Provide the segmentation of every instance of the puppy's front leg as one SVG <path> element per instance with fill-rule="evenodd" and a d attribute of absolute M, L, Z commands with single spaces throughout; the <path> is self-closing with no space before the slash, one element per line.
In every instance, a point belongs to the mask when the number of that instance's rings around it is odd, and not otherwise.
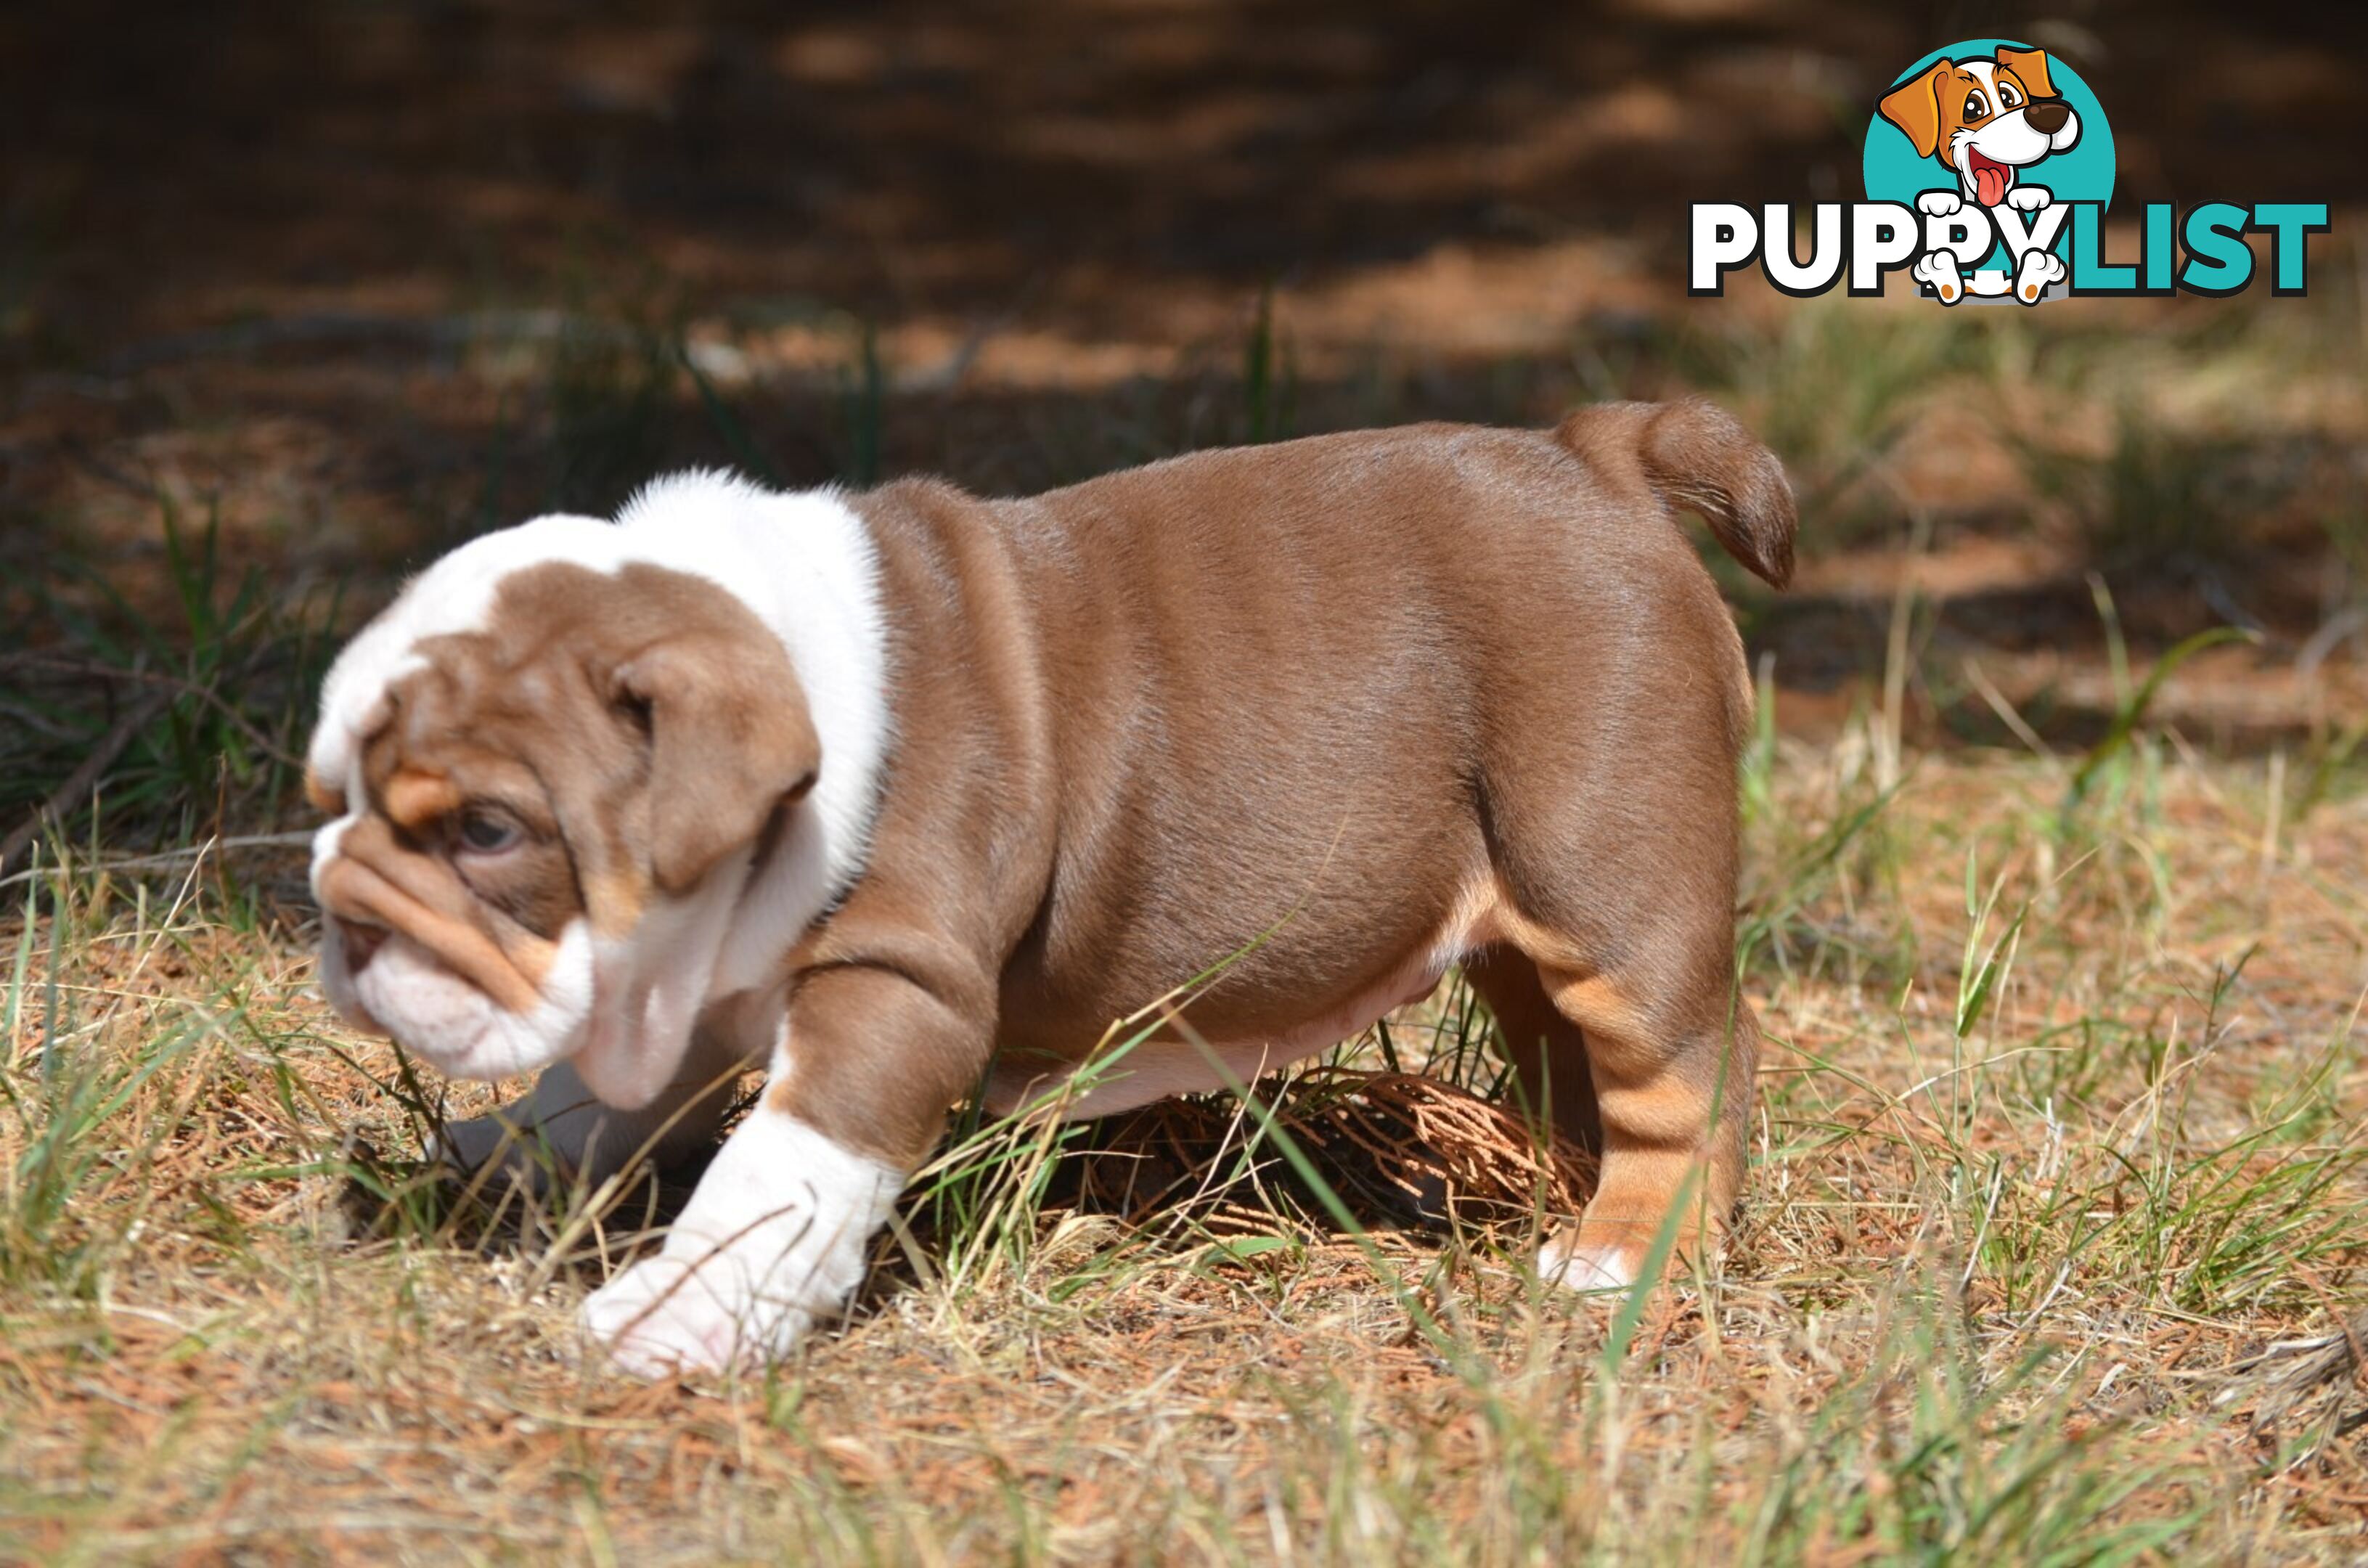
<path fill-rule="evenodd" d="M 726 1041 L 703 1033 L 695 1036 L 674 1081 L 649 1106 L 629 1112 L 601 1103 L 567 1061 L 545 1070 L 526 1096 L 485 1116 L 445 1124 L 429 1142 L 429 1156 L 466 1176 L 512 1179 L 532 1191 L 543 1191 L 553 1179 L 580 1179 L 596 1186 L 643 1159 L 666 1167 L 712 1142 L 723 1119 L 745 1061 Z"/>
<path fill-rule="evenodd" d="M 795 992 L 765 1095 L 726 1140 L 657 1254 L 635 1264 L 586 1299 L 582 1321 L 621 1366 L 643 1375 L 757 1366 L 784 1356 L 814 1324 L 841 1311 L 865 1274 L 869 1241 L 887 1218 L 907 1177 L 942 1131 L 945 1112 L 973 1080 L 993 1025 L 964 1017 L 902 974 L 858 965 L 824 971 Z"/>
<path fill-rule="evenodd" d="M 885 1220 L 907 1173 L 837 1142 L 784 1108 L 768 1093 L 726 1140 L 657 1254 L 634 1264 L 586 1299 L 582 1320 L 621 1366 L 643 1376 L 757 1365 L 787 1353 L 815 1322 L 838 1312 L 863 1277 L 869 1237 Z"/>

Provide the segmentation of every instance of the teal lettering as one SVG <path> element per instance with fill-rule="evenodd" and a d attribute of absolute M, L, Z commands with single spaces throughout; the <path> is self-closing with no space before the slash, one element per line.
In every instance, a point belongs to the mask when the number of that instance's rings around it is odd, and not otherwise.
<path fill-rule="evenodd" d="M 2252 215 L 2253 225 L 2271 233 L 2272 291 L 2282 294 L 2300 294 L 2305 290 L 2305 239 L 2311 232 L 2325 232 L 2328 225 L 2328 210 L 2326 203 L 2280 203 L 2255 205 Z"/>
<path fill-rule="evenodd" d="M 2136 288 L 2136 267 L 2127 265 L 2108 265 L 2101 258 L 2101 204 L 2085 201 L 2073 203 L 2071 282 L 2077 292 L 2129 292 Z"/>
<path fill-rule="evenodd" d="M 2156 203 L 2146 207 L 2144 259 L 2146 278 L 2145 290 L 2151 294 L 2169 294 L 2174 289 L 2175 239 L 2175 210 L 2170 204 Z"/>
<path fill-rule="evenodd" d="M 2180 286 L 2197 293 L 2227 294 L 2242 290 L 2250 279 L 2254 257 L 2245 239 L 2247 210 L 2226 203 L 2206 203 L 2189 210 L 2183 228 L 2183 245 L 2191 259 L 2180 276 Z"/>

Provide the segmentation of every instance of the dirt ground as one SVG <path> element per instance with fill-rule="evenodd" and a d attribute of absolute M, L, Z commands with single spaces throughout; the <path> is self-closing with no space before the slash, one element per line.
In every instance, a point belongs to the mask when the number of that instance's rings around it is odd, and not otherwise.
<path fill-rule="evenodd" d="M 2362 1298 L 2360 1001 L 2367 985 L 2368 267 L 2354 108 L 2368 16 L 2338 6 L 2075 4 L 2033 20 L 1970 7 L 1644 0 L 1611 6 L 1173 3 L 567 6 L 504 3 L 36 7 L 0 25 L 0 1551 L 27 1559 L 1386 1561 L 2350 1560 L 2368 1537 L 2352 1321 Z M 1615 1319 L 1541 1292 L 1518 1267 L 1523 1215 L 1444 1223 L 1512 1178 L 1449 1161 L 1370 1237 L 1347 1236 L 1274 1163 L 1226 1209 L 1099 1203 L 1087 1153 L 1045 1154 L 1041 1189 L 977 1179 L 961 1144 L 846 1329 L 757 1383 L 627 1388 L 581 1361 L 567 1316 L 631 1218 L 580 1194 L 527 1222 L 453 1207 L 404 1175 L 434 1106 L 312 996 L 295 757 L 334 642 L 441 548 L 541 509 L 609 509 L 664 468 L 723 462 L 786 485 L 933 472 L 1016 494 L 1195 447 L 1429 417 L 1543 425 L 1577 402 L 1704 392 L 1782 454 L 1803 501 L 1802 577 L 1783 597 L 1724 575 L 1763 686 L 1766 731 L 1748 767 L 1747 980 L 1773 1039 L 1751 1219 L 1725 1266 Z M 1855 197 L 1861 131 L 1893 73 L 1940 42 L 2013 28 L 2077 64 L 2113 116 L 2120 218 L 2144 200 L 2330 200 L 2306 299 L 2054 301 L 2034 311 L 1683 292 L 1686 203 Z M 1394 1022 L 1407 1053 L 1483 1098 L 1494 1080 L 1448 1002 Z M 1240 1108 L 1204 1104 L 1159 1135 L 1212 1155 Z"/>

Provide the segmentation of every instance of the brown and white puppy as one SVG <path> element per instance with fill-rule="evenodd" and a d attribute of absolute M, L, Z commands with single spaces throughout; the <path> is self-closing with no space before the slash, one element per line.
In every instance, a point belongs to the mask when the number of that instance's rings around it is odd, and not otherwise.
<path fill-rule="evenodd" d="M 1933 159 L 1957 176 L 1958 189 L 1931 189 L 1918 196 L 1918 208 L 1928 214 L 1946 218 L 1969 202 L 2032 213 L 2053 201 L 2051 189 L 2022 177 L 2030 167 L 2077 144 L 2082 131 L 2078 114 L 2055 92 L 2045 51 L 2000 46 L 1993 56 L 1942 59 L 1895 87 L 1879 101 L 1878 112 L 1907 137 L 1920 156 Z M 2067 274 L 2066 262 L 2047 246 L 2032 246 L 2021 255 L 2002 290 L 2028 306 Z M 1964 267 L 1952 251 L 1936 244 L 1918 257 L 1910 273 L 1947 304 L 1954 305 L 1970 292 Z"/>
<path fill-rule="evenodd" d="M 1961 199 L 1992 208 L 2004 203 L 2026 211 L 2049 203 L 2053 195 L 2046 187 L 2022 182 L 2021 171 L 2078 143 L 2081 127 L 2077 112 L 2054 90 L 2046 51 L 2001 46 L 1993 56 L 1939 61 L 1887 93 L 1879 102 L 1879 112 L 1910 139 L 1919 156 L 1934 158 L 1958 176 Z"/>
<path fill-rule="evenodd" d="M 624 1364 L 644 1370 L 762 1361 L 843 1304 L 900 1187 L 967 1096 L 1006 1111 L 1071 1082 L 1112 1022 L 1232 957 L 1184 1006 L 1179 1028 L 1078 1077 L 1066 1113 L 1093 1116 L 1272 1067 L 1333 1045 L 1463 964 L 1501 1021 L 1532 1104 L 1603 1155 L 1600 1189 L 1540 1264 L 1574 1287 L 1624 1287 L 1675 1210 L 1688 1246 L 1710 1245 L 1741 1184 L 1758 1032 L 1735 986 L 1736 766 L 1753 703 L 1734 622 L 1670 510 L 1700 510 L 1730 552 L 1774 585 L 1790 575 L 1794 512 L 1781 466 L 1720 411 L 1691 403 L 1592 407 L 1549 434 L 1429 425 L 1191 455 L 1024 500 L 982 500 L 934 481 L 784 494 L 697 472 L 651 485 L 615 521 L 549 517 L 470 542 L 436 563 L 347 649 L 329 676 L 309 773 L 329 823 L 314 850 L 324 989 L 342 1012 L 453 1075 L 542 1074 L 522 1106 L 456 1131 L 454 1157 L 481 1161 L 517 1125 L 598 1171 L 713 1136 L 735 1066 L 768 1060 L 765 1096 L 725 1141 L 662 1248 L 589 1297 L 584 1319 Z"/>

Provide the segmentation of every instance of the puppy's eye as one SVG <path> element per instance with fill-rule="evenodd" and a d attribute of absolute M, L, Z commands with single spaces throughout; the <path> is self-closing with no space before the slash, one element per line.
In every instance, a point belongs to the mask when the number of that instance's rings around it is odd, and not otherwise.
<path fill-rule="evenodd" d="M 2010 84 L 2001 83 L 1998 88 L 1998 98 L 2000 110 L 2011 109 L 2021 102 L 2021 97 Z"/>
<path fill-rule="evenodd" d="M 1988 113 L 1988 102 L 1978 89 L 1968 93 L 1963 110 L 1964 118 L 1969 121 L 1984 118 Z"/>
<path fill-rule="evenodd" d="M 462 814 L 459 828 L 459 839 L 462 847 L 476 854 L 495 854 L 510 848 L 519 840 L 520 833 L 515 822 L 504 815 L 484 811 L 473 810 Z"/>

